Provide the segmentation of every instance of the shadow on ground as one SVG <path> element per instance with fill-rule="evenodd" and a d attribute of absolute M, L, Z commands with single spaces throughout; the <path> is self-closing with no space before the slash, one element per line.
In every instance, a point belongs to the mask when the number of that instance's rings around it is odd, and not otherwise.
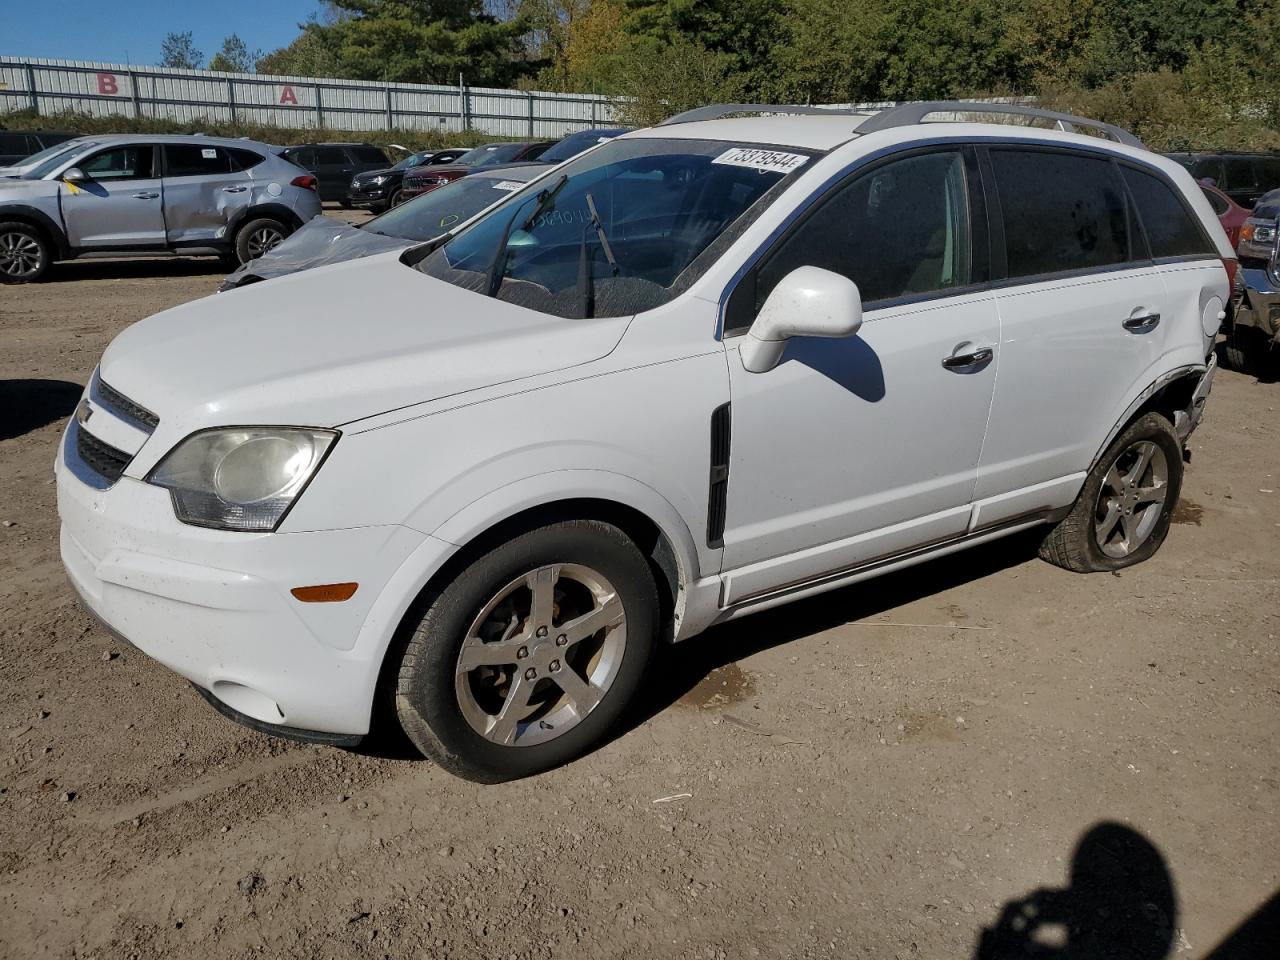
<path fill-rule="evenodd" d="M 196 258 L 174 258 L 164 257 L 145 259 L 91 259 L 63 262 L 54 265 L 41 283 L 50 284 L 89 280 L 130 280 L 160 278 L 164 279 L 207 276 L 212 278 L 225 276 L 231 268 L 218 257 Z"/>
<path fill-rule="evenodd" d="M 16 438 L 50 423 L 67 419 L 75 408 L 83 390 L 82 385 L 60 380 L 32 379 L 0 379 L 0 441 Z"/>
<path fill-rule="evenodd" d="M 1041 888 L 1006 904 L 995 923 L 980 932 L 973 960 L 1165 960 L 1189 948 L 1179 932 L 1179 910 L 1172 871 L 1157 846 L 1142 834 L 1122 824 L 1103 821 L 1083 834 L 1072 856 L 1069 881 L 1065 888 Z M 1212 950 L 1202 955 L 1205 960 L 1258 960 L 1280 956 L 1280 894 L 1276 893 Z"/>

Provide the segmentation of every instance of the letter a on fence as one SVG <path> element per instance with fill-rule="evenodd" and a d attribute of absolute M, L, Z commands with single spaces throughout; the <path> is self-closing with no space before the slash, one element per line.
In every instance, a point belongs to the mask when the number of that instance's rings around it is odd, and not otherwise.
<path fill-rule="evenodd" d="M 286 84 L 282 89 L 279 100 L 279 104 L 287 104 L 298 105 L 298 99 L 292 87 Z"/>

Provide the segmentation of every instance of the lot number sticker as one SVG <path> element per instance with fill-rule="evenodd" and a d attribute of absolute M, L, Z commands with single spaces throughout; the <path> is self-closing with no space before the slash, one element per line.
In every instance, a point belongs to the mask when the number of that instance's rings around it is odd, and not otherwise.
<path fill-rule="evenodd" d="M 803 155 L 755 148 L 732 148 L 714 159 L 712 163 L 730 165 L 749 168 L 764 172 L 774 172 L 786 175 L 804 165 L 809 158 Z"/>
<path fill-rule="evenodd" d="M 217 154 L 216 149 L 206 148 L 202 148 L 201 153 L 203 159 L 217 159 Z"/>
<path fill-rule="evenodd" d="M 505 191 L 513 191 L 521 188 L 524 184 L 520 182 L 503 180 L 498 182 L 493 185 L 493 189 Z"/>

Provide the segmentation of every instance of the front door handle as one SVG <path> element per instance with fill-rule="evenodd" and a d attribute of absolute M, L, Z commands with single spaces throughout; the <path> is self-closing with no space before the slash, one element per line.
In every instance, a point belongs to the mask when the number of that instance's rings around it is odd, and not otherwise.
<path fill-rule="evenodd" d="M 982 347 L 963 353 L 954 353 L 942 360 L 943 367 L 954 372 L 969 372 L 989 363 L 994 358 L 994 350 L 990 347 Z M 967 345 L 962 344 L 958 349 Z"/>
<path fill-rule="evenodd" d="M 1157 327 L 1162 317 L 1159 313 L 1149 313 L 1129 317 L 1122 324 L 1125 329 L 1130 332 L 1140 334 L 1151 332 Z"/>
<path fill-rule="evenodd" d="M 248 188 L 244 186 L 232 186 L 223 188 L 223 192 L 234 193 L 238 193 L 245 192 Z"/>
<path fill-rule="evenodd" d="M 156 199 L 161 195 L 157 192 L 141 192 L 132 194 L 133 198 L 147 200 Z"/>

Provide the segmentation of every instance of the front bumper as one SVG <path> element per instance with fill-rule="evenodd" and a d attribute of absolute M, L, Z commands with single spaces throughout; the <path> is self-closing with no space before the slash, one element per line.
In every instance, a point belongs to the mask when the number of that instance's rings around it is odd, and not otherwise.
<path fill-rule="evenodd" d="M 385 201 L 389 193 L 389 184 L 384 184 L 375 186 L 359 187 L 353 184 L 348 193 L 348 200 L 354 204 L 376 203 Z"/>
<path fill-rule="evenodd" d="M 330 735 L 326 742 L 338 742 L 367 733 L 378 674 L 385 651 L 419 581 L 405 570 L 454 548 L 399 525 L 299 533 L 250 534 L 221 532 L 183 525 L 174 518 L 167 492 L 126 476 L 104 491 L 90 487 L 70 471 L 61 452 L 56 467 L 62 561 L 75 589 L 92 613 L 126 641 L 194 683 L 234 718 L 288 737 Z M 301 603 L 290 594 L 291 587 L 353 581 L 361 584 L 353 598 L 341 603 Z"/>
<path fill-rule="evenodd" d="M 1265 268 L 1242 268 L 1244 280 L 1244 295 L 1235 312 L 1233 322 L 1235 326 L 1253 327 L 1280 344 L 1280 285 L 1275 282 Z"/>

